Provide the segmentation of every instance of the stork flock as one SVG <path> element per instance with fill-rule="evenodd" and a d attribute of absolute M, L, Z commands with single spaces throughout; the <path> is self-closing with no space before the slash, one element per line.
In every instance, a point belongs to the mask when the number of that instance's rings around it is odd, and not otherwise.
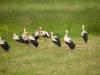
<path fill-rule="evenodd" d="M 51 38 L 52 42 L 59 47 L 61 47 L 61 42 L 60 37 L 59 37 L 52 32 L 43 31 L 41 25 L 38 30 L 39 31 L 36 31 L 33 35 L 29 35 L 29 34 L 25 29 L 25 27 L 23 33 L 21 36 L 19 36 L 14 33 L 12 37 L 12 39 L 18 42 L 23 43 L 27 45 L 31 44 L 35 46 L 36 47 L 38 47 L 39 43 L 38 44 L 38 40 L 40 37 Z M 68 30 L 65 31 L 64 40 L 65 43 L 72 51 L 75 47 L 76 46 L 74 41 L 70 38 Z M 10 46 L 9 45 L 6 41 L 1 39 L 1 36 L 0 38 L 0 45 L 5 51 L 9 51 L 10 50 Z M 88 34 L 86 30 L 85 32 L 85 28 L 83 24 L 82 27 L 82 31 L 81 35 L 85 43 L 89 42 L 88 41 Z"/>

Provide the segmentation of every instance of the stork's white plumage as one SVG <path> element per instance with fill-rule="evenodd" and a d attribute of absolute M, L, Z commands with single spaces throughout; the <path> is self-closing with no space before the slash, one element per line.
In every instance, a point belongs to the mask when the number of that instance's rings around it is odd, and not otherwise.
<path fill-rule="evenodd" d="M 39 30 L 38 32 L 37 30 L 34 35 L 35 36 L 39 36 L 40 34 Z"/>
<path fill-rule="evenodd" d="M 38 40 L 40 36 L 40 32 L 38 31 L 36 31 L 34 35 L 33 33 L 33 35 L 36 41 L 37 40 Z"/>
<path fill-rule="evenodd" d="M 59 37 L 53 34 L 55 33 L 51 32 L 51 38 L 53 43 L 60 47 L 61 46 L 61 42 Z"/>
<path fill-rule="evenodd" d="M 81 34 L 85 43 L 89 42 L 88 41 L 88 34 L 85 30 L 85 28 L 83 24 L 82 26 L 82 33 Z"/>
<path fill-rule="evenodd" d="M 41 26 L 39 27 L 40 35 L 40 36 L 48 38 L 50 38 L 50 33 L 46 31 L 43 31 Z"/>
<path fill-rule="evenodd" d="M 35 40 L 34 36 L 29 36 L 28 34 L 28 43 L 30 43 L 34 45 L 36 47 L 38 47 L 38 43 L 36 39 Z M 19 36 L 14 33 L 12 39 L 19 42 L 23 43 L 27 43 L 26 42 L 23 38 Z"/>
<path fill-rule="evenodd" d="M 50 33 L 46 31 L 40 31 L 40 36 L 48 38 L 50 38 Z"/>
<path fill-rule="evenodd" d="M 24 27 L 24 31 L 22 35 L 22 38 L 26 44 L 29 44 L 29 33 L 27 32 L 26 31 Z"/>
<path fill-rule="evenodd" d="M 38 31 L 36 31 L 34 35 L 33 35 L 36 40 L 40 37 L 43 37 L 50 38 L 50 36 L 51 36 L 49 32 L 45 31 L 43 31 L 41 26 L 40 26 Z"/>
<path fill-rule="evenodd" d="M 73 41 L 68 35 L 68 31 L 65 31 L 65 33 L 64 40 L 66 44 L 67 44 L 70 49 L 74 49 L 75 47 L 75 45 Z"/>
<path fill-rule="evenodd" d="M 14 33 L 12 38 L 13 40 L 17 40 L 20 39 L 19 36 Z"/>
<path fill-rule="evenodd" d="M 29 40 L 34 40 L 36 39 L 32 36 L 29 36 Z"/>
<path fill-rule="evenodd" d="M 23 40 L 27 41 L 29 38 L 28 39 L 29 33 L 27 32 L 26 31 L 24 27 L 24 31 L 22 35 Z"/>
<path fill-rule="evenodd" d="M 36 40 L 38 40 L 40 37 L 40 32 L 42 29 L 42 27 L 40 25 L 38 31 L 36 31 L 33 35 Z"/>
<path fill-rule="evenodd" d="M 71 43 L 70 42 L 71 38 L 69 37 L 68 36 L 68 31 L 65 31 L 64 41 Z"/>
<path fill-rule="evenodd" d="M 0 45 L 5 51 L 9 51 L 10 49 L 10 47 L 6 41 L 1 39 L 1 36 L 0 39 Z"/>
<path fill-rule="evenodd" d="M 12 39 L 19 42 L 29 44 L 29 36 L 28 32 L 25 31 L 25 27 L 22 35 L 23 36 L 19 36 L 14 33 Z"/>
<path fill-rule="evenodd" d="M 14 33 L 12 39 L 19 42 L 24 43 L 25 43 L 21 36 L 19 36 Z"/>

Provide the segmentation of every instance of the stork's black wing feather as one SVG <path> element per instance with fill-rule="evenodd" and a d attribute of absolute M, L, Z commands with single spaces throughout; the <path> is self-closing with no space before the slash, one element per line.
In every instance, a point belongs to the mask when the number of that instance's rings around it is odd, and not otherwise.
<path fill-rule="evenodd" d="M 1 44 L 1 46 L 5 51 L 9 51 L 10 49 L 10 47 L 7 42 L 4 42 L 4 44 Z"/>
<path fill-rule="evenodd" d="M 34 40 L 38 40 L 39 38 L 39 36 L 34 36 L 34 35 L 32 36 L 36 39 Z"/>
<path fill-rule="evenodd" d="M 53 41 L 53 44 L 54 42 L 57 46 L 61 47 L 61 42 L 59 37 L 57 37 L 54 39 L 58 41 Z"/>
<path fill-rule="evenodd" d="M 65 42 L 68 46 L 70 49 L 74 49 L 75 47 L 75 45 L 73 41 L 69 41 L 71 42 Z"/>
<path fill-rule="evenodd" d="M 22 43 L 26 43 L 25 42 L 20 35 L 18 40 L 15 40 Z"/>
<path fill-rule="evenodd" d="M 30 40 L 30 43 L 34 45 L 36 47 L 38 47 L 38 43 L 37 40 Z"/>

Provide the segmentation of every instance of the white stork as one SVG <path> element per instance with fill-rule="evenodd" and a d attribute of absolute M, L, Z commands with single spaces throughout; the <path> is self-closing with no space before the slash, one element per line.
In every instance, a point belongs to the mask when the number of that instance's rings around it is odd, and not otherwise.
<path fill-rule="evenodd" d="M 61 42 L 59 37 L 53 34 L 55 33 L 51 32 L 51 36 L 52 42 L 58 46 L 59 47 L 61 47 Z"/>
<path fill-rule="evenodd" d="M 85 30 L 84 25 L 82 25 L 82 34 L 81 32 L 84 42 L 87 43 L 88 41 L 88 34 Z"/>
<path fill-rule="evenodd" d="M 40 36 L 48 38 L 50 38 L 50 33 L 46 31 L 40 31 Z"/>
<path fill-rule="evenodd" d="M 40 26 L 38 31 L 36 31 L 34 35 L 33 35 L 36 40 L 40 37 L 44 37 L 49 38 L 51 37 L 50 33 L 46 31 L 43 31 L 41 26 Z"/>
<path fill-rule="evenodd" d="M 19 36 L 14 33 L 12 39 L 19 42 L 29 44 L 28 32 L 25 31 L 25 27 L 24 29 L 24 31 L 22 35 L 23 36 Z"/>
<path fill-rule="evenodd" d="M 21 36 L 19 36 L 14 33 L 12 39 L 19 42 L 24 43 L 25 43 Z"/>
<path fill-rule="evenodd" d="M 12 39 L 19 42 L 29 44 L 30 43 L 34 45 L 36 47 L 38 47 L 38 43 L 36 39 L 35 40 L 34 36 L 29 36 L 28 32 L 25 31 L 25 27 L 24 30 L 24 31 L 22 36 L 19 36 L 14 33 Z"/>
<path fill-rule="evenodd" d="M 1 39 L 1 36 L 0 39 L 0 45 L 5 51 L 9 51 L 10 49 L 10 47 L 7 42 Z"/>
<path fill-rule="evenodd" d="M 28 36 L 29 40 L 29 43 L 33 44 L 35 47 L 38 47 L 38 43 L 36 39 L 32 36 Z M 22 37 L 17 35 L 14 33 L 12 39 L 19 42 L 24 43 L 25 43 L 25 42 Z"/>
<path fill-rule="evenodd" d="M 29 36 L 28 38 L 29 34 L 28 31 L 27 33 L 24 27 L 24 31 L 22 35 L 22 38 L 26 44 L 29 44 Z"/>
<path fill-rule="evenodd" d="M 68 31 L 65 31 L 65 33 L 64 40 L 66 44 L 67 44 L 70 49 L 74 49 L 75 48 L 75 44 L 72 39 L 68 36 Z"/>

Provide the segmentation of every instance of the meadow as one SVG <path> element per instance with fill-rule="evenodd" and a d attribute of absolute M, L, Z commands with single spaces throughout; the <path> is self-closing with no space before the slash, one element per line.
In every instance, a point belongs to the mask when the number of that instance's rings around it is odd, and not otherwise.
<path fill-rule="evenodd" d="M 5 52 L 1 47 L 0 49 L 0 75 L 100 75 L 100 24 L 100 1 L 98 0 L 48 0 L 0 0 L 0 36 L 4 39 L 11 45 L 11 49 L 9 52 Z M 31 45 L 27 46 L 25 45 L 12 40 L 12 34 L 15 33 L 19 35 L 23 34 L 23 28 L 27 28 L 26 29 L 30 34 L 31 35 L 37 30 L 39 26 L 42 26 L 44 30 L 51 32 L 52 31 L 58 35 L 61 39 L 62 44 L 61 48 L 58 47 L 51 42 L 51 39 L 46 39 L 42 38 L 38 39 L 39 45 L 38 49 Z M 76 48 L 74 50 L 70 50 L 66 45 L 63 40 L 64 34 L 66 29 L 68 29 L 72 39 L 74 40 L 76 44 Z M 80 26 L 84 24 L 86 29 L 89 34 L 89 40 L 88 44 L 85 44 L 82 39 L 81 34 L 82 28 Z"/>

